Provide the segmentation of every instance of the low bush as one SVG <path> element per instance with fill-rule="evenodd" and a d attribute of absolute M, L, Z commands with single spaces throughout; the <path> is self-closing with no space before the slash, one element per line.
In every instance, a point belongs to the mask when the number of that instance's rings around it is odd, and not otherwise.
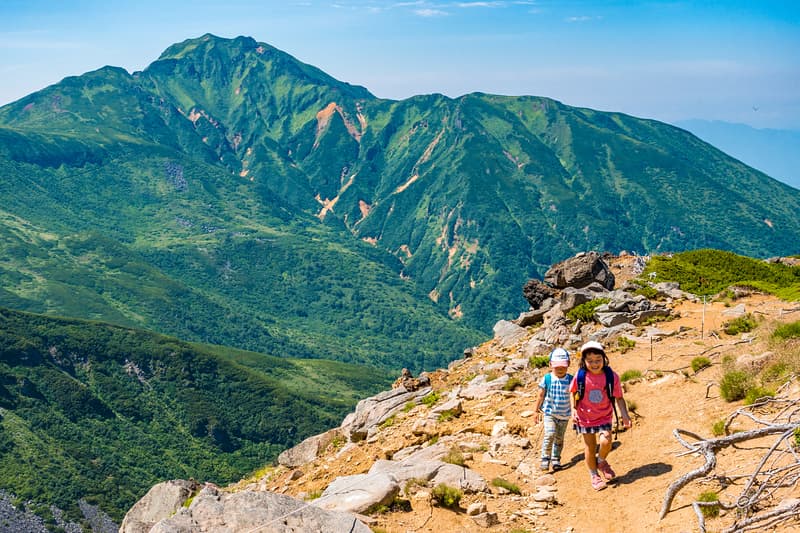
<path fill-rule="evenodd" d="M 517 485 L 506 480 L 502 478 L 497 477 L 491 481 L 492 486 L 499 487 L 507 490 L 512 493 L 517 495 L 521 494 L 521 490 Z"/>
<path fill-rule="evenodd" d="M 726 422 L 724 418 L 715 422 L 712 427 L 712 434 L 715 436 L 722 436 L 725 432 L 725 424 Z"/>
<path fill-rule="evenodd" d="M 610 298 L 598 298 L 579 305 L 568 311 L 567 310 L 566 317 L 569 322 L 576 322 L 577 320 L 586 323 L 595 321 L 594 314 L 596 308 L 610 301 Z"/>
<path fill-rule="evenodd" d="M 720 516 L 719 515 L 720 508 L 718 504 L 716 505 L 707 505 L 699 506 L 704 517 L 709 518 Z M 719 499 L 717 493 L 710 491 L 701 493 L 697 498 L 697 501 L 706 503 L 719 502 Z"/>
<path fill-rule="evenodd" d="M 761 399 L 766 398 L 770 398 L 774 397 L 774 391 L 758 386 L 754 386 L 747 390 L 745 395 L 744 400 L 745 405 L 751 405 L 757 402 Z"/>
<path fill-rule="evenodd" d="M 772 335 L 772 339 L 777 340 L 788 340 L 798 338 L 800 338 L 800 321 L 795 321 L 797 322 L 787 323 L 782 325 L 776 328 Z"/>
<path fill-rule="evenodd" d="M 430 407 L 437 403 L 441 396 L 438 391 L 433 391 L 427 395 L 422 398 L 421 403 L 429 407 Z"/>
<path fill-rule="evenodd" d="M 758 323 L 755 317 L 750 313 L 723 323 L 723 331 L 727 334 L 732 336 L 751 331 L 757 327 Z"/>
<path fill-rule="evenodd" d="M 451 487 L 442 483 L 434 487 L 431 494 L 439 506 L 451 509 L 458 509 L 463 494 L 461 490 Z"/>
<path fill-rule="evenodd" d="M 623 354 L 634 348 L 636 345 L 636 341 L 623 336 L 618 338 L 617 343 L 618 348 L 619 348 L 621 353 Z"/>
<path fill-rule="evenodd" d="M 446 463 L 453 464 L 459 466 L 465 466 L 465 459 L 463 453 L 456 447 L 452 447 L 448 452 L 441 460 Z"/>
<path fill-rule="evenodd" d="M 503 391 L 513 391 L 517 388 L 523 386 L 523 382 L 517 377 L 512 377 L 506 383 L 503 387 Z"/>
<path fill-rule="evenodd" d="M 543 368 L 549 366 L 549 355 L 543 356 L 531 356 L 529 359 L 529 363 L 531 367 L 538 368 Z"/>
<path fill-rule="evenodd" d="M 719 384 L 722 398 L 729 402 L 736 401 L 745 398 L 747 392 L 752 386 L 752 377 L 746 372 L 739 370 L 728 370 L 723 376 Z"/>
<path fill-rule="evenodd" d="M 629 381 L 635 379 L 640 379 L 642 376 L 642 372 L 638 370 L 632 370 L 626 370 L 620 377 L 620 381 L 623 382 Z"/>
<path fill-rule="evenodd" d="M 711 366 L 711 362 L 709 358 L 703 356 L 699 356 L 692 359 L 691 363 L 691 367 L 694 373 L 696 373 L 701 370 L 710 366 Z"/>

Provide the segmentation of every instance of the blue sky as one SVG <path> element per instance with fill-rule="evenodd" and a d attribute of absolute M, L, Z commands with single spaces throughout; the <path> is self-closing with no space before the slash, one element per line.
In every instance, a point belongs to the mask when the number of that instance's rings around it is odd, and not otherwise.
<path fill-rule="evenodd" d="M 120 66 L 131 72 L 143 69 L 171 44 L 210 33 L 223 37 L 247 35 L 272 45 L 347 82 L 365 86 L 378 97 L 401 99 L 417 94 L 440 93 L 453 97 L 475 91 L 498 94 L 548 96 L 569 104 L 672 122 L 694 118 L 742 123 L 759 128 L 800 129 L 800 1 L 740 0 L 705 2 L 671 1 L 583 1 L 509 0 L 484 1 L 268 0 L 136 0 L 0 0 L 0 106 L 63 79 L 108 65 Z"/>

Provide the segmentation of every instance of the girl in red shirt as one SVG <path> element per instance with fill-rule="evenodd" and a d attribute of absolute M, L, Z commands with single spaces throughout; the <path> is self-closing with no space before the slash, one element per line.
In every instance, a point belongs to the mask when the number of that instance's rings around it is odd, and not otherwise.
<path fill-rule="evenodd" d="M 606 459 L 612 448 L 612 440 L 611 433 L 613 417 L 613 406 L 606 390 L 606 374 L 604 368 L 608 366 L 608 360 L 603 347 L 599 342 L 589 341 L 582 346 L 581 351 L 580 367 L 583 371 L 585 384 L 582 398 L 578 398 L 578 374 L 570 385 L 572 413 L 575 429 L 583 436 L 585 461 L 590 472 L 592 488 L 600 490 L 606 487 L 606 481 L 613 479 L 616 475 Z M 631 421 L 623 395 L 618 374 L 612 371 L 613 379 L 613 401 L 616 401 L 624 428 L 631 428 Z M 599 450 L 595 456 L 599 440 Z"/>

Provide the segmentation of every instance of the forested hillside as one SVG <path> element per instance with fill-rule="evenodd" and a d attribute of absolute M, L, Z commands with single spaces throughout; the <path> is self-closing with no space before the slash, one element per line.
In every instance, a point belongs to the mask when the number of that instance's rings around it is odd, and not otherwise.
<path fill-rule="evenodd" d="M 80 517 L 77 507 L 79 499 L 98 506 L 118 522 L 126 510 L 155 482 L 176 477 L 194 477 L 221 483 L 234 480 L 272 460 L 282 450 L 309 435 L 337 425 L 363 394 L 385 389 L 393 377 L 373 368 L 320 360 L 294 360 L 214 346 L 191 344 L 169 337 L 101 323 L 59 319 L 0 309 L 0 488 L 31 504 L 47 517 L 50 503 L 66 511 L 72 520 Z"/>

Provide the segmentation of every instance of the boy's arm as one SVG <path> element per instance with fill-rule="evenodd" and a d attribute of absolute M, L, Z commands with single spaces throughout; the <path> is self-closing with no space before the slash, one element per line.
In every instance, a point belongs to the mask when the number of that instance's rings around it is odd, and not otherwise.
<path fill-rule="evenodd" d="M 632 422 L 628 412 L 626 402 L 624 398 L 620 397 L 616 399 L 617 405 L 624 428 L 629 428 L 632 426 Z"/>
<path fill-rule="evenodd" d="M 543 414 L 541 410 L 545 397 L 546 393 L 545 389 L 540 387 L 539 391 L 539 395 L 537 399 L 536 410 L 535 408 L 536 414 L 536 419 L 538 423 L 542 420 Z"/>

